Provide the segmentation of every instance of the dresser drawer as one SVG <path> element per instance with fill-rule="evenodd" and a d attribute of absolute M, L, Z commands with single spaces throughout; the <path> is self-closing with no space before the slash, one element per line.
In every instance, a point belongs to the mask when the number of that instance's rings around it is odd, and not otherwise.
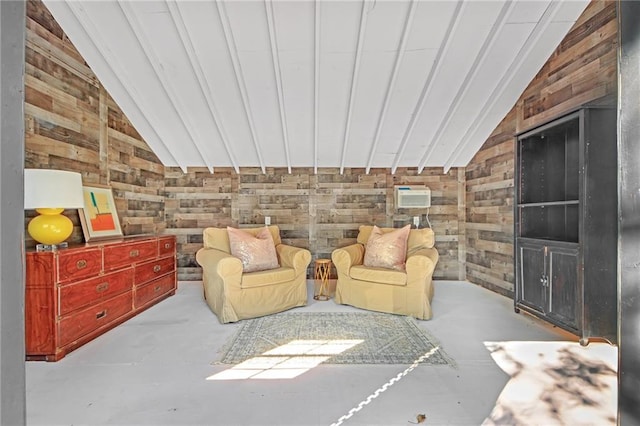
<path fill-rule="evenodd" d="M 96 305 L 82 311 L 63 318 L 59 324 L 59 346 L 65 346 L 101 327 L 107 325 L 122 316 L 132 311 L 132 292 L 130 291 L 104 301 Z"/>
<path fill-rule="evenodd" d="M 58 281 L 62 282 L 79 279 L 96 275 L 102 270 L 102 251 L 98 248 L 79 251 L 60 251 L 58 255 Z"/>
<path fill-rule="evenodd" d="M 145 261 L 156 257 L 158 248 L 156 239 L 147 240 L 147 241 L 110 246 L 105 246 L 104 251 L 104 260 L 106 268 L 115 269 L 122 266 Z"/>
<path fill-rule="evenodd" d="M 176 242 L 175 237 L 166 237 L 158 239 L 158 252 L 160 257 L 171 254 L 175 254 L 175 246 Z"/>
<path fill-rule="evenodd" d="M 83 281 L 78 282 L 66 285 L 59 288 L 59 315 L 63 316 L 75 310 L 95 303 L 101 300 L 105 300 L 125 291 L 132 289 L 134 272 L 132 267 L 126 269 Z"/>
<path fill-rule="evenodd" d="M 176 289 L 176 282 L 175 273 L 172 273 L 168 275 L 136 288 L 135 303 L 136 309 L 171 291 Z"/>
<path fill-rule="evenodd" d="M 173 257 L 167 257 L 142 264 L 138 264 L 135 268 L 135 284 L 138 285 L 166 274 L 175 270 L 175 258 Z"/>

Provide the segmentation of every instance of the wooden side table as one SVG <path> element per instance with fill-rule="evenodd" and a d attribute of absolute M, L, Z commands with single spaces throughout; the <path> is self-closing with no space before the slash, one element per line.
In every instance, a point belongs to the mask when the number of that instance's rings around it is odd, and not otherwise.
<path fill-rule="evenodd" d="M 314 274 L 314 278 L 315 282 L 320 281 L 320 285 L 318 290 L 314 295 L 314 299 L 321 301 L 326 301 L 330 299 L 328 288 L 328 282 L 332 263 L 330 259 L 316 259 L 315 263 Z"/>

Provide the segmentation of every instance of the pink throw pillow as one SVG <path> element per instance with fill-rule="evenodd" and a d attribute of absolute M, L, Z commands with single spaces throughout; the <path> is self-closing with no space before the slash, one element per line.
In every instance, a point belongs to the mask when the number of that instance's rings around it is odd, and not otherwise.
<path fill-rule="evenodd" d="M 405 267 L 407 246 L 407 242 L 410 230 L 410 224 L 399 229 L 385 233 L 381 229 L 374 225 L 366 245 L 364 260 L 364 266 L 388 268 L 405 271 Z"/>
<path fill-rule="evenodd" d="M 227 227 L 230 245 L 231 254 L 241 260 L 244 272 L 252 272 L 278 268 L 279 266 L 272 235 L 266 226 L 258 232 L 255 237 L 249 233 L 231 227 Z"/>

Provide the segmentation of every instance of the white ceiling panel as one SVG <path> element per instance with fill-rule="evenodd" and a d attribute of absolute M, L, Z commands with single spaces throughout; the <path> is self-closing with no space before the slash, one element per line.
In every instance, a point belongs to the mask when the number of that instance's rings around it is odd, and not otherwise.
<path fill-rule="evenodd" d="M 165 166 L 206 167 L 215 172 L 215 167 L 289 167 L 354 167 L 375 168 L 442 167 L 445 172 L 451 167 L 466 166 L 588 4 L 588 0 L 566 1 L 432 1 L 428 0 L 378 1 L 182 0 L 115 1 L 45 0 L 46 5 L 117 103 Z"/>
<path fill-rule="evenodd" d="M 463 167 L 471 160 L 495 127 L 494 123 L 499 123 L 513 106 L 512 93 L 518 91 L 522 92 L 541 67 L 534 64 L 543 64 L 555 49 L 552 40 L 562 39 L 573 25 L 573 21 L 565 19 L 570 10 L 574 13 L 581 13 L 586 6 L 570 2 L 550 2 L 548 7 L 535 25 L 525 43 L 518 52 L 513 61 L 505 67 L 505 72 L 498 80 L 496 88 L 486 100 L 480 114 L 475 117 L 462 140 L 458 143 L 454 156 L 443 165 L 445 172 L 451 167 Z"/>

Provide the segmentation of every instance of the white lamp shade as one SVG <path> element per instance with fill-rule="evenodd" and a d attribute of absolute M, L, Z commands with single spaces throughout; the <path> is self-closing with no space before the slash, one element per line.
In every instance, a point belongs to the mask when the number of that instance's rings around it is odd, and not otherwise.
<path fill-rule="evenodd" d="M 55 208 L 73 209 L 76 208 L 84 208 L 83 192 L 82 185 L 82 178 L 80 173 L 74 172 L 45 169 L 24 169 L 24 209 Z"/>

